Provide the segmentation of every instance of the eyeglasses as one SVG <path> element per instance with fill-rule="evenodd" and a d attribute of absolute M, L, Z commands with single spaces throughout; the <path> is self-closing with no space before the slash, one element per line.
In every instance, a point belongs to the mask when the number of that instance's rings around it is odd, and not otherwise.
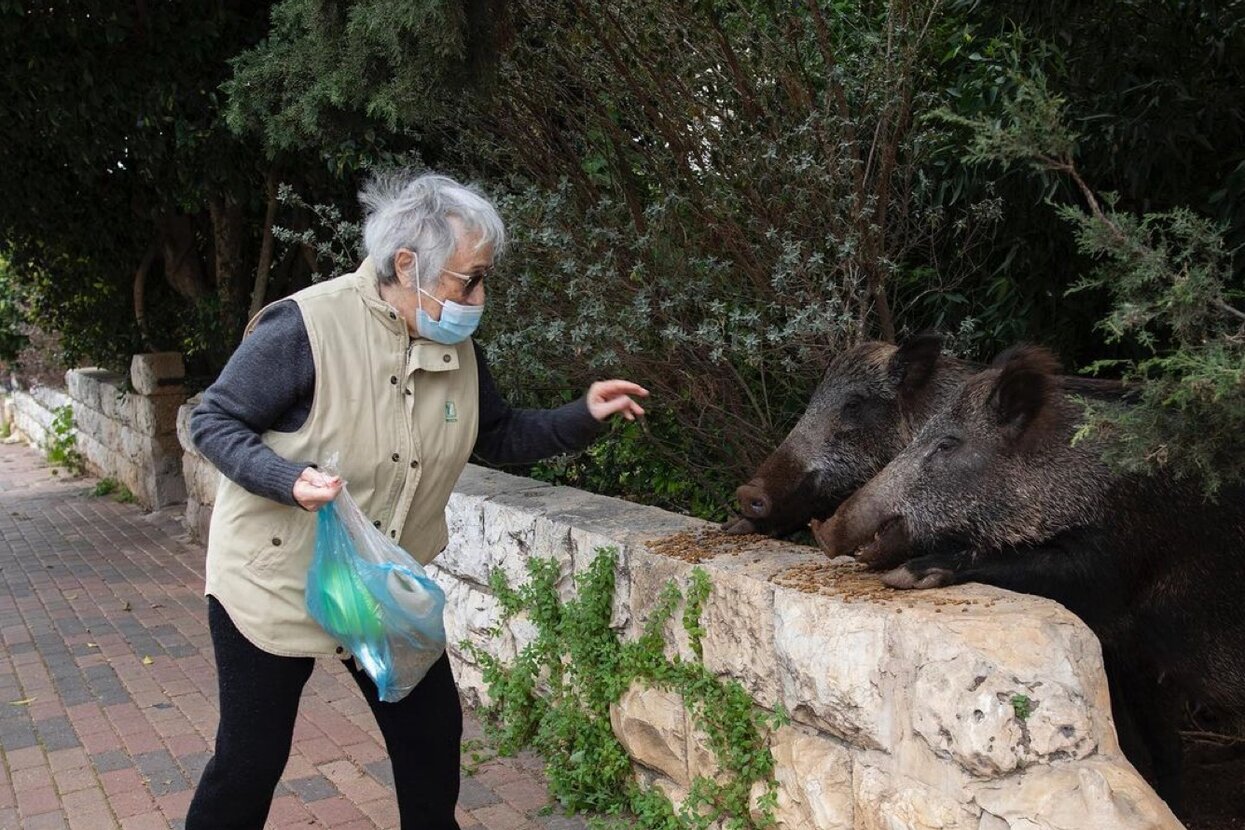
<path fill-rule="evenodd" d="M 488 277 L 492 274 L 492 268 L 488 267 L 469 274 L 464 274 L 445 268 L 440 269 L 445 273 L 449 274 L 465 282 L 463 290 L 463 295 L 468 296 Z"/>

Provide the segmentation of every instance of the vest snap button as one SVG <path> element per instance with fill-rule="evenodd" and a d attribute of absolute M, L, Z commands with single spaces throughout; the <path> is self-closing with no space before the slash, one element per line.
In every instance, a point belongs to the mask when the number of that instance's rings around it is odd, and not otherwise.
<path fill-rule="evenodd" d="M 400 459 L 400 457 L 398 453 L 394 453 L 391 457 L 394 462 L 398 462 Z"/>
<path fill-rule="evenodd" d="M 340 655 L 344 653 L 344 648 L 340 646 L 338 646 L 335 650 L 336 654 Z"/>
<path fill-rule="evenodd" d="M 391 376 L 390 381 L 391 384 L 395 385 L 399 382 L 397 376 Z"/>
<path fill-rule="evenodd" d="M 390 313 L 389 311 L 389 317 L 392 321 L 397 319 L 397 317 L 396 313 L 391 311 Z"/>
<path fill-rule="evenodd" d="M 373 523 L 374 527 L 378 528 L 381 526 L 381 522 L 379 520 L 375 520 Z"/>
<path fill-rule="evenodd" d="M 418 460 L 412 460 L 410 463 L 410 467 L 413 469 L 417 467 L 418 465 Z"/>
<path fill-rule="evenodd" d="M 404 394 L 408 396 L 410 396 L 413 394 L 411 390 L 407 389 L 409 390 L 405 390 Z"/>
<path fill-rule="evenodd" d="M 443 362 L 448 363 L 452 362 L 452 356 L 448 353 L 443 355 Z"/>
<path fill-rule="evenodd" d="M 282 542 L 281 538 L 277 537 L 273 537 L 271 540 L 271 544 L 274 546 L 281 546 Z"/>
<path fill-rule="evenodd" d="M 393 538 L 396 538 L 396 530 L 391 530 L 389 535 Z"/>

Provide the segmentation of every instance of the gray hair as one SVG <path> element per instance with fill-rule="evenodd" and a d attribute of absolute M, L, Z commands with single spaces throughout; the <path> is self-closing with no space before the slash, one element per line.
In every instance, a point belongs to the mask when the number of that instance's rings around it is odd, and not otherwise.
<path fill-rule="evenodd" d="M 419 280 L 426 289 L 435 284 L 445 263 L 455 251 L 459 238 L 453 218 L 467 235 L 478 235 L 476 250 L 491 245 L 496 259 L 502 254 L 506 241 L 504 224 L 492 203 L 474 186 L 461 184 L 445 176 L 433 174 L 414 175 L 406 171 L 376 174 L 360 191 L 359 198 L 366 214 L 363 237 L 364 252 L 372 259 L 381 283 L 393 283 L 397 280 L 393 258 L 399 249 L 413 250 L 418 256 Z"/>

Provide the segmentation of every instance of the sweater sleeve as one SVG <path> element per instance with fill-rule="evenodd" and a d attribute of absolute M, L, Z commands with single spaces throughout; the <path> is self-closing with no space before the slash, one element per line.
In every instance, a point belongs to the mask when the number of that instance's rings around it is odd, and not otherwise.
<path fill-rule="evenodd" d="M 492 464 L 499 465 L 530 463 L 559 454 L 579 452 L 587 447 L 601 432 L 603 426 L 590 414 L 585 397 L 553 409 L 515 409 L 510 407 L 498 392 L 481 348 L 473 343 L 478 367 L 480 419 L 478 435 L 474 450 L 475 455 Z"/>
<path fill-rule="evenodd" d="M 300 310 L 294 302 L 281 302 L 270 309 L 238 347 L 215 382 L 208 389 L 191 417 L 190 430 L 195 447 L 228 478 L 254 494 L 288 505 L 295 505 L 292 486 L 308 463 L 281 458 L 262 441 L 260 435 L 275 427 L 287 432 L 298 428 L 305 419 L 314 390 L 315 371 L 310 344 Z"/>

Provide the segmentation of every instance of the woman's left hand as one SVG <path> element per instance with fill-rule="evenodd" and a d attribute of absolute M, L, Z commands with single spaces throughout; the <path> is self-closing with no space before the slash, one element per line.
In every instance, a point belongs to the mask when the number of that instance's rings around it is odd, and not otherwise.
<path fill-rule="evenodd" d="M 616 413 L 621 413 L 626 420 L 633 421 L 636 417 L 644 415 L 645 411 L 631 396 L 648 397 L 649 391 L 640 386 L 626 380 L 613 379 L 592 383 L 586 397 L 589 411 L 596 420 L 603 421 Z"/>

